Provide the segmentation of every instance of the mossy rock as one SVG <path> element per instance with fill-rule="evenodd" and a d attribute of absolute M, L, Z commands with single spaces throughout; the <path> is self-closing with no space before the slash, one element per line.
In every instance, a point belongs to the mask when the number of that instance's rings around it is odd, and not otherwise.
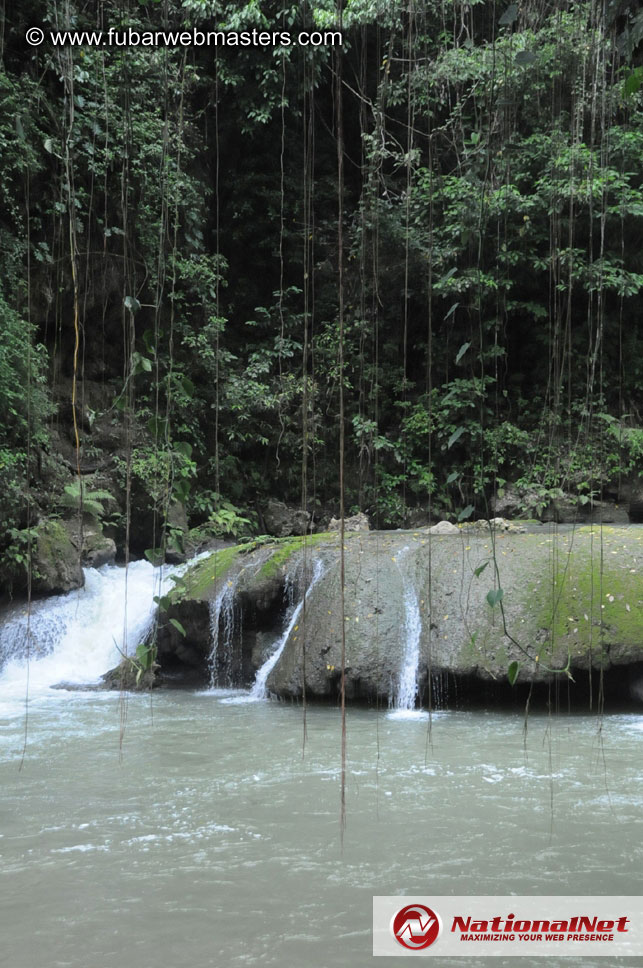
<path fill-rule="evenodd" d="M 406 635 L 406 617 L 402 603 L 412 586 L 421 618 L 418 683 L 426 685 L 429 670 L 507 683 L 509 670 L 516 662 L 518 681 L 545 682 L 590 667 L 604 669 L 643 661 L 643 589 L 640 576 L 643 563 L 643 528 L 592 528 L 557 533 L 476 535 L 462 532 L 460 537 L 404 532 L 373 532 L 347 544 L 344 621 L 340 604 L 339 562 L 330 558 L 328 570 L 311 595 L 306 612 L 306 630 L 294 632 L 268 682 L 269 689 L 282 696 L 302 695 L 304 674 L 308 695 L 333 696 L 341 657 L 343 623 L 346 649 L 347 688 L 350 694 L 363 698 L 395 694 Z"/>
<path fill-rule="evenodd" d="M 34 592 L 40 594 L 64 593 L 83 586 L 84 580 L 80 559 L 80 555 L 63 523 L 57 520 L 40 521 L 36 529 L 36 540 L 32 558 L 33 581 L 32 586 Z"/>
<path fill-rule="evenodd" d="M 148 691 L 160 684 L 157 675 L 158 665 L 154 664 L 150 669 L 143 670 L 133 661 L 129 658 L 124 658 L 116 667 L 110 670 L 101 677 L 107 689 L 130 691 Z"/>
<path fill-rule="evenodd" d="M 258 572 L 257 576 L 258 580 L 264 580 L 282 576 L 289 562 L 295 554 L 317 548 L 322 545 L 338 544 L 339 538 L 338 533 L 321 532 L 313 535 L 286 538 L 267 546 L 271 551 L 269 556 Z"/>
<path fill-rule="evenodd" d="M 175 581 L 175 585 L 168 597 L 173 605 L 183 601 L 207 601 L 214 596 L 221 580 L 225 577 L 241 555 L 246 554 L 254 548 L 253 543 L 235 545 L 217 550 L 188 568 L 182 577 Z"/>
<path fill-rule="evenodd" d="M 603 527 L 601 538 L 590 528 L 583 528 L 563 559 L 555 563 L 551 576 L 551 584 L 546 601 L 541 601 L 539 624 L 549 630 L 548 644 L 555 643 L 557 652 L 569 655 L 573 664 L 579 667 L 607 668 L 611 665 L 640 660 L 643 655 L 643 587 L 640 574 L 641 548 L 636 546 L 643 536 L 640 532 L 631 531 L 626 542 L 623 529 Z"/>
<path fill-rule="evenodd" d="M 207 601 L 215 596 L 221 582 L 237 569 L 242 568 L 248 572 L 248 578 L 241 586 L 247 591 L 249 586 L 282 579 L 288 564 L 295 555 L 324 544 L 338 544 L 338 535 L 320 532 L 319 534 L 266 540 L 261 538 L 219 549 L 190 567 L 177 582 L 169 597 L 173 605 L 183 601 Z"/>

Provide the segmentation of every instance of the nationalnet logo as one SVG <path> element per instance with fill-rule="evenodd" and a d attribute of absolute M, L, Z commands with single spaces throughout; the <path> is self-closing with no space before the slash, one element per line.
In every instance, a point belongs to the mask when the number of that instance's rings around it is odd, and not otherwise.
<path fill-rule="evenodd" d="M 388 955 L 496 957 L 500 955 L 576 957 L 583 956 L 629 957 L 643 955 L 643 896 L 549 896 L 527 897 L 506 896 L 450 897 L 441 896 L 411 898 L 376 895 L 373 899 L 373 955 Z"/>
<path fill-rule="evenodd" d="M 421 904 L 404 906 L 392 919 L 391 929 L 395 938 L 401 946 L 410 950 L 418 950 L 427 948 L 435 942 L 438 938 L 442 927 L 440 917 L 430 908 Z"/>

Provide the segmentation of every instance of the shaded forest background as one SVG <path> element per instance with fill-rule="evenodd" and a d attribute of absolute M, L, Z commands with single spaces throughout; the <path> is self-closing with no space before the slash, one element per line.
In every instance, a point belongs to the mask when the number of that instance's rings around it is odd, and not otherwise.
<path fill-rule="evenodd" d="M 337 29 L 339 18 L 335 3 L 87 2 L 29 1 L 3 7 L 0 86 L 0 583 L 4 590 L 22 588 L 41 523 L 82 515 L 113 536 L 122 557 L 170 547 L 177 555 L 206 537 L 262 532 L 266 505 L 274 498 L 312 513 L 315 528 L 339 511 L 340 385 L 343 395 L 346 511 L 366 511 L 376 527 L 399 527 L 445 516 L 455 521 L 490 513 L 490 501 L 510 488 L 532 516 L 565 494 L 580 506 L 637 491 L 643 453 L 643 96 L 643 15 L 636 4 L 611 0 L 506 3 L 447 0 L 347 0 L 341 14 L 342 48 L 126 48 L 27 46 L 27 27 L 86 29 Z"/>

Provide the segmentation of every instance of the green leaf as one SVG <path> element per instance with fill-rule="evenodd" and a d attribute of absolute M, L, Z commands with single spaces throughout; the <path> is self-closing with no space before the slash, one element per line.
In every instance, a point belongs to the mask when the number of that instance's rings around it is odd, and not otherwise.
<path fill-rule="evenodd" d="M 537 58 L 535 54 L 530 51 L 524 50 L 518 52 L 515 57 L 515 61 L 516 65 L 521 66 L 527 66 L 536 62 Z"/>
<path fill-rule="evenodd" d="M 155 566 L 162 564 L 164 557 L 164 553 L 162 548 L 156 547 L 158 548 L 153 548 L 145 549 L 144 554 L 147 559 Z"/>
<path fill-rule="evenodd" d="M 457 270 L 457 267 L 453 267 L 440 279 L 436 285 L 438 287 L 449 280 L 452 276 L 456 274 Z"/>
<path fill-rule="evenodd" d="M 465 342 L 459 349 L 455 359 L 455 363 L 458 364 L 471 345 L 471 342 Z"/>
<path fill-rule="evenodd" d="M 146 426 L 150 434 L 157 439 L 165 438 L 167 433 L 168 425 L 167 419 L 154 415 L 147 421 Z"/>
<path fill-rule="evenodd" d="M 504 593 L 502 588 L 496 588 L 498 589 L 490 590 L 487 594 L 486 599 L 489 605 L 493 608 L 502 601 Z"/>
<path fill-rule="evenodd" d="M 480 576 L 488 566 L 489 562 L 488 561 L 483 564 L 475 569 L 474 572 L 475 577 L 480 577 Z"/>
<path fill-rule="evenodd" d="M 152 363 L 148 358 L 143 356 L 137 352 L 132 353 L 132 370 L 135 375 L 141 372 L 151 372 L 152 368 Z"/>
<path fill-rule="evenodd" d="M 465 520 L 471 516 L 474 510 L 474 505 L 469 505 L 463 509 L 460 513 L 458 517 L 459 522 Z"/>
<path fill-rule="evenodd" d="M 193 383 L 187 376 L 183 376 L 179 379 L 184 393 L 189 397 L 193 397 L 195 388 Z"/>
<path fill-rule="evenodd" d="M 182 478 L 175 482 L 173 489 L 173 495 L 179 502 L 184 504 L 189 494 L 191 486 L 189 482 L 186 479 Z"/>
<path fill-rule="evenodd" d="M 498 22 L 500 26 L 510 26 L 518 19 L 518 5 L 515 3 L 511 3 L 500 18 Z"/>
<path fill-rule="evenodd" d="M 446 483 L 447 485 L 452 483 L 458 478 L 459 474 L 460 473 L 456 471 L 452 471 L 447 478 Z"/>
<path fill-rule="evenodd" d="M 170 624 L 172 624 L 183 637 L 186 637 L 186 631 L 182 624 L 178 620 L 174 618 L 170 618 Z"/>
<path fill-rule="evenodd" d="M 141 307 L 140 303 L 136 297 L 128 295 L 129 296 L 124 297 L 123 301 L 125 308 L 129 310 L 131 314 L 135 314 Z"/>
<path fill-rule="evenodd" d="M 154 344 L 155 335 L 153 330 L 147 329 L 143 334 L 142 338 L 146 351 L 150 356 L 154 357 L 156 355 L 155 342 Z"/>
<path fill-rule="evenodd" d="M 637 67 L 626 79 L 623 86 L 623 93 L 624 97 L 630 97 L 637 93 L 643 84 L 643 67 Z"/>
<path fill-rule="evenodd" d="M 178 441 L 173 444 L 175 452 L 181 454 L 190 459 L 192 455 L 192 446 L 189 442 L 185 441 Z"/>
<path fill-rule="evenodd" d="M 458 307 L 460 305 L 458 301 L 451 306 L 444 318 L 444 321 L 448 320 Z"/>
<path fill-rule="evenodd" d="M 461 427 L 454 431 L 451 435 L 448 440 L 447 447 L 449 449 L 456 443 L 465 432 L 466 428 Z"/>
<path fill-rule="evenodd" d="M 520 666 L 516 660 L 513 660 L 508 667 L 507 674 L 510 686 L 512 686 L 515 684 L 518 674 Z"/>

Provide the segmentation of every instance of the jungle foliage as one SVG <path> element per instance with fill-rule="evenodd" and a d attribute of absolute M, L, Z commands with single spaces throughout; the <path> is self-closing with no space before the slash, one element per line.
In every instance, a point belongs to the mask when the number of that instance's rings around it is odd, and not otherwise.
<path fill-rule="evenodd" d="M 342 13 L 344 47 L 126 47 L 25 45 L 26 27 L 49 29 L 290 29 L 337 28 L 339 8 L 330 0 L 301 3 L 199 0 L 81 4 L 33 0 L 4 10 L 0 83 L 0 410 L 0 546 L 9 558 L 28 523 L 65 505 L 73 474 L 96 472 L 86 489 L 121 498 L 120 535 L 133 543 L 137 524 L 162 531 L 172 505 L 183 505 L 195 526 L 229 513 L 244 521 L 269 498 L 335 508 L 338 500 L 339 385 L 345 390 L 346 506 L 368 510 L 380 526 L 400 526 L 416 507 L 456 519 L 468 509 L 483 511 L 493 492 L 508 482 L 594 495 L 639 472 L 642 446 L 643 134 L 643 14 L 625 0 L 498 4 L 474 0 L 345 0 Z M 345 135 L 343 201 L 344 363 L 339 366 L 338 283 L 337 64 L 340 56 Z"/>

